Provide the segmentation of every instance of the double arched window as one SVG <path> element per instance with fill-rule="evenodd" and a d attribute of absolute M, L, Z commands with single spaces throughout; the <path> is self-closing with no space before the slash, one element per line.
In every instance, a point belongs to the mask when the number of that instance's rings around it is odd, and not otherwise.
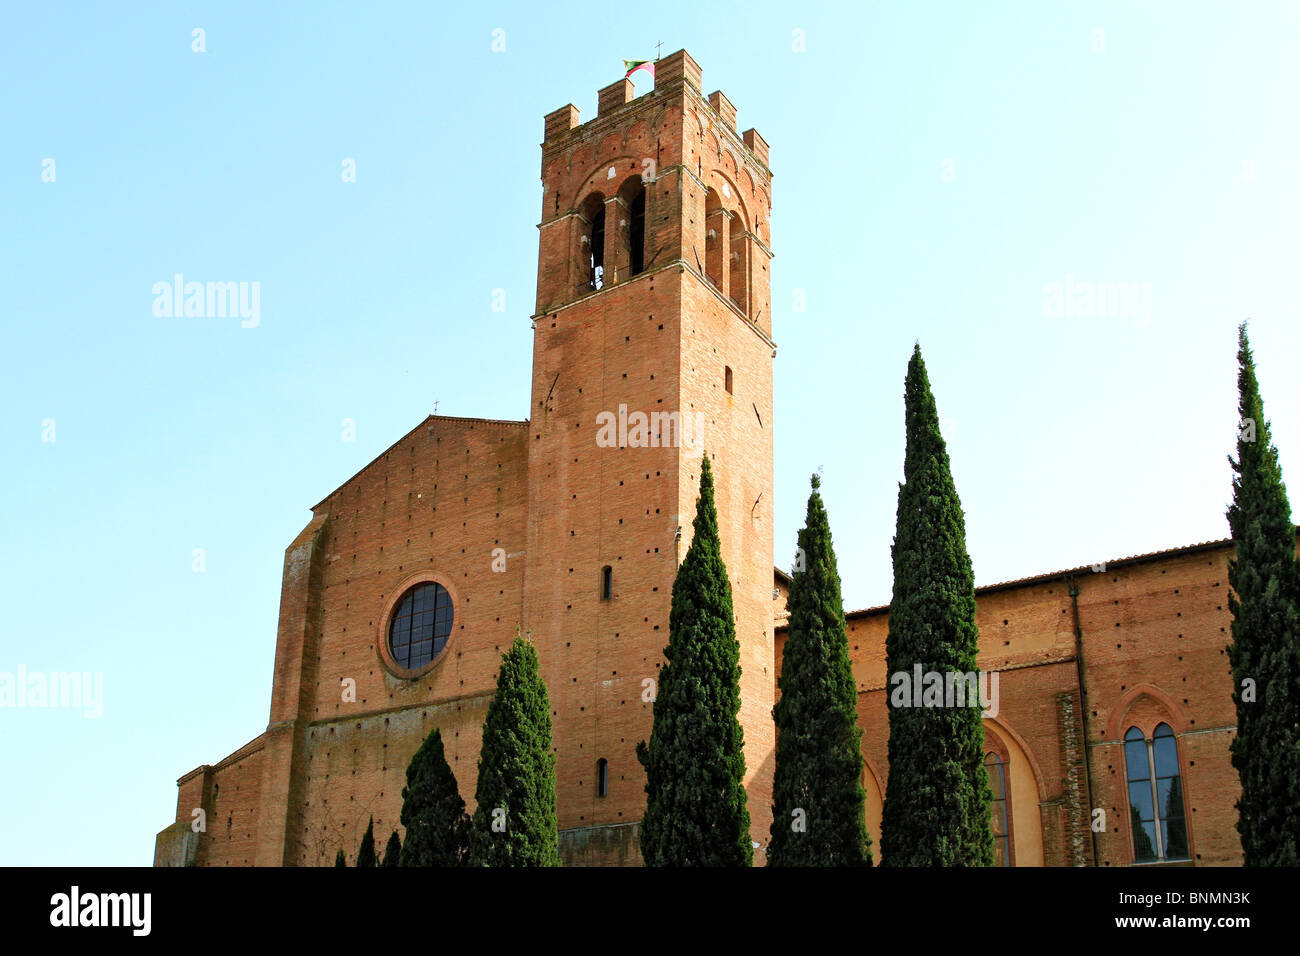
<path fill-rule="evenodd" d="M 739 206 L 726 204 L 723 200 L 736 194 L 724 185 L 724 195 L 711 188 L 707 188 L 705 197 L 704 246 L 704 260 L 698 264 L 708 280 L 720 293 L 724 293 L 741 313 L 749 315 L 749 237 L 743 212 Z"/>
<path fill-rule="evenodd" d="M 1130 727 L 1124 738 L 1124 747 L 1130 821 L 1133 837 L 1135 863 L 1189 860 L 1189 845 L 1176 739 L 1169 724 L 1160 723 L 1149 740 L 1137 726 Z"/>
<path fill-rule="evenodd" d="M 641 274 L 647 267 L 646 245 L 647 193 L 644 181 L 638 173 L 624 180 L 615 196 L 608 198 L 599 191 L 589 193 L 579 206 L 578 291 L 589 290 L 598 291 L 613 283 L 617 283 Z"/>

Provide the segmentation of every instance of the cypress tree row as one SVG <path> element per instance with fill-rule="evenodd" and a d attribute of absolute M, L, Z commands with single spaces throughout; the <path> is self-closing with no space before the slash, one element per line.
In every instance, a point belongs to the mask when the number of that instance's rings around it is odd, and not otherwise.
<path fill-rule="evenodd" d="M 356 864 L 357 868 L 374 868 L 377 864 L 373 828 L 373 817 L 371 816 L 361 843 Z"/>
<path fill-rule="evenodd" d="M 979 699 L 961 706 L 905 706 L 899 690 L 910 686 L 909 704 L 921 703 L 921 687 L 912 686 L 918 664 L 922 674 L 975 673 L 978 637 L 972 567 L 965 543 L 964 516 L 954 483 L 925 366 L 917 344 L 909 363 L 905 387 L 906 452 L 893 547 L 894 584 L 886 646 L 887 670 L 891 684 L 888 779 L 882 817 L 881 848 L 884 866 L 990 866 L 994 858 L 990 810 L 991 792 L 983 757 L 984 735 Z"/>
<path fill-rule="evenodd" d="M 1235 559 L 1229 561 L 1229 609 L 1233 616 L 1233 642 L 1228 648 L 1237 714 L 1237 733 L 1231 744 L 1231 759 L 1241 778 L 1238 827 L 1246 866 L 1300 866 L 1300 731 L 1300 569 L 1297 565 L 1295 529 L 1278 459 L 1264 412 L 1245 323 L 1239 329 L 1239 426 L 1236 459 L 1228 458 L 1234 471 L 1232 503 L 1227 514 L 1235 547 Z"/>
<path fill-rule="evenodd" d="M 406 841 L 399 846 L 399 865 L 406 867 L 467 866 L 469 845 L 469 819 L 453 773 L 446 759 L 440 729 L 434 728 L 413 757 L 406 771 L 407 783 L 402 792 L 403 801 L 400 820 L 406 831 Z M 393 845 L 394 835 L 389 842 L 389 850 Z"/>
<path fill-rule="evenodd" d="M 793 573 L 788 603 L 789 615 L 779 686 L 781 695 L 774 709 L 777 736 L 771 835 L 767 858 L 768 866 L 871 866 L 870 839 L 865 826 L 865 792 L 861 783 L 863 764 L 857 720 L 857 690 L 851 666 L 838 571 L 827 514 L 819 492 L 820 480 L 814 473 L 805 524 L 798 536 L 799 555 Z"/>
<path fill-rule="evenodd" d="M 400 865 L 400 855 L 401 843 L 397 831 L 393 830 L 387 842 L 385 851 L 382 862 L 382 867 L 396 867 Z"/>
<path fill-rule="evenodd" d="M 485 720 L 471 835 L 471 859 L 478 866 L 560 866 L 551 713 L 547 688 L 540 675 L 537 650 L 519 634 L 510 649 L 503 657 L 496 690 Z"/>
<path fill-rule="evenodd" d="M 673 587 L 669 641 L 664 653 L 667 662 L 660 671 L 650 741 L 637 743 L 637 756 L 646 771 L 648 799 L 640 836 L 643 859 L 648 866 L 751 866 L 753 851 L 744 783 L 743 732 L 738 720 L 740 663 L 730 585 L 722 558 L 710 461 L 706 452 L 703 458 L 693 540 L 677 574 Z"/>

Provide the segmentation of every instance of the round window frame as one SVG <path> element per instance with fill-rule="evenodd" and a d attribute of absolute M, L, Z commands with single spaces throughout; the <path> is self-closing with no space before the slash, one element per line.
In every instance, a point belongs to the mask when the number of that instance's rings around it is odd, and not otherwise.
<path fill-rule="evenodd" d="M 425 571 L 408 576 L 390 593 L 378 622 L 375 645 L 380 664 L 393 676 L 402 680 L 416 680 L 428 674 L 443 661 L 456 638 L 457 627 L 460 610 L 460 597 L 455 587 L 449 584 L 450 576 L 438 571 Z M 452 628 L 441 652 L 425 665 L 415 669 L 405 668 L 395 660 L 389 645 L 390 630 L 393 617 L 402 600 L 416 587 L 430 582 L 440 586 L 448 593 L 453 611 Z"/>

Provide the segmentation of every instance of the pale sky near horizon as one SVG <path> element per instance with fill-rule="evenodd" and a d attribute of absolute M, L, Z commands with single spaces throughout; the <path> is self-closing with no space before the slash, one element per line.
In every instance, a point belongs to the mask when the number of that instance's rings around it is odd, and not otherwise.
<path fill-rule="evenodd" d="M 102 673 L 102 713 L 0 707 L 0 864 L 149 865 L 155 834 L 174 819 L 177 777 L 234 751 L 266 728 L 283 554 L 321 499 L 430 413 L 509 419 L 527 416 L 543 115 L 571 101 L 592 119 L 598 90 L 622 76 L 621 61 L 686 48 L 703 67 L 705 94 L 720 88 L 771 145 L 777 564 L 788 568 L 813 472 L 820 466 L 848 608 L 886 604 L 903 440 L 903 377 L 914 340 L 922 344 L 964 508 L 977 585 L 1225 537 L 1236 423 L 1236 325 L 1249 316 L 1265 404 L 1286 473 L 1300 489 L 1300 399 L 1292 370 L 1300 350 L 1300 146 L 1294 102 L 1300 83 L 1300 4 L 936 3 L 566 5 L 288 4 L 136 2 L 121 10 L 93 3 L 8 4 L 0 12 L 0 260 L 10 301 L 0 373 L 4 561 L 0 671 Z M 155 316 L 153 287 L 178 273 L 199 281 L 258 282 L 259 321 Z M 1100 314 L 1084 300 L 1102 286 L 1128 297 Z"/>

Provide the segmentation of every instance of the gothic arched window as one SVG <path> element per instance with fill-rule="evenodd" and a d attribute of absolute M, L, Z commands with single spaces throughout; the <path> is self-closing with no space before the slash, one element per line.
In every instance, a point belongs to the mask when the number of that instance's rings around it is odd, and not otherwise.
<path fill-rule="evenodd" d="M 985 761 L 992 793 L 991 808 L 991 819 L 994 838 L 995 866 L 1011 866 L 1011 860 L 1008 804 L 1009 798 L 1004 762 L 996 753 L 988 753 Z"/>
<path fill-rule="evenodd" d="M 1152 738 L 1146 739 L 1138 726 L 1131 727 L 1125 734 L 1125 759 L 1130 821 L 1133 836 L 1134 858 L 1137 863 L 1189 859 L 1189 851 L 1185 813 L 1175 735 L 1169 725 L 1161 722 L 1155 729 Z"/>

